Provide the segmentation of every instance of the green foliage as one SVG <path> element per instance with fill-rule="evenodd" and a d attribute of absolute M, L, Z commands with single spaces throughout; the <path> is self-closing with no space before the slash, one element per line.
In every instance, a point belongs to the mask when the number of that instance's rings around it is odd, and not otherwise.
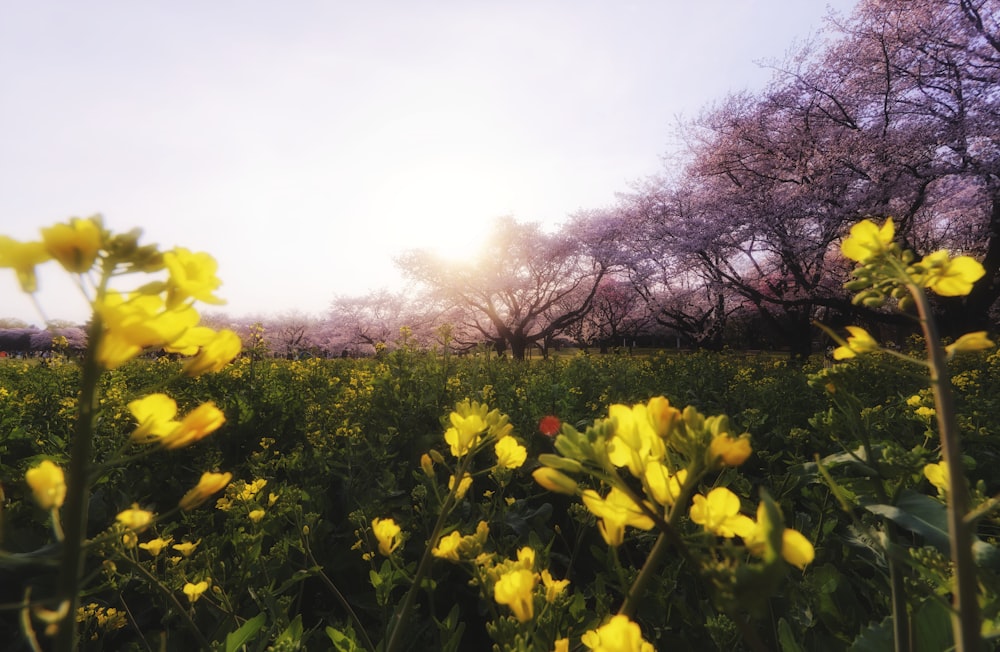
<path fill-rule="evenodd" d="M 705 576 L 678 557 L 667 559 L 635 617 L 657 648 L 746 649 L 741 629 L 751 628 L 769 650 L 884 650 L 889 604 L 888 556 L 906 560 L 909 601 L 922 645 L 938 645 L 947 614 L 939 602 L 949 577 L 942 544 L 944 503 L 923 475 L 923 465 L 938 461 L 933 424 L 906 401 L 921 394 L 921 379 L 886 356 L 873 355 L 825 370 L 819 359 L 798 367 L 772 357 L 719 353 L 555 357 L 522 365 L 478 356 L 441 356 L 402 347 L 375 359 L 281 361 L 244 356 L 216 375 L 172 381 L 180 363 L 165 359 L 130 361 L 104 380 L 98 457 L 121 446 L 135 425 L 124 406 L 152 386 L 166 385 L 182 409 L 213 399 L 229 418 L 220 432 L 190 448 L 141 458 L 112 472 L 96 487 L 91 503 L 94 545 L 114 565 L 90 568 L 83 604 L 127 612 L 129 626 L 108 630 L 94 614 L 81 631 L 99 635 L 81 642 L 83 649 L 178 649 L 200 645 L 194 631 L 218 649 L 367 649 L 360 629 L 381 640 L 411 579 L 440 507 L 445 468 L 435 463 L 435 479 L 421 472 L 420 457 L 431 449 L 450 457 L 442 436 L 448 412 L 463 396 L 481 400 L 509 415 L 515 434 L 529 450 L 529 462 L 519 470 L 476 476 L 470 495 L 453 510 L 449 525 L 466 535 L 482 520 L 489 525 L 489 549 L 500 559 L 512 559 L 523 545 L 537 549 L 540 567 L 572 582 L 565 601 L 538 618 L 545 641 L 566 630 L 576 637 L 595 625 L 594 615 L 614 612 L 655 538 L 641 533 L 612 551 L 596 532 L 594 516 L 567 497 L 542 491 L 530 478 L 538 454 L 554 452 L 553 440 L 537 432 L 538 419 L 548 414 L 581 426 L 606 415 L 609 403 L 631 404 L 659 394 L 707 413 L 724 412 L 753 435 L 754 453 L 737 475 L 722 474 L 717 481 L 740 495 L 751 513 L 758 485 L 768 486 L 786 521 L 813 542 L 818 558 L 804 571 L 791 573 L 757 619 L 739 623 L 721 610 Z M 78 373 L 72 362 L 41 365 L 11 360 L 0 363 L 0 468 L 5 494 L 0 572 L 6 605 L 20 602 L 24 586 L 47 581 L 32 557 L 47 544 L 47 524 L 22 481 L 24 471 L 42 457 L 66 460 Z M 407 634 L 408 649 L 482 649 L 523 635 L 514 620 L 474 584 L 467 568 L 436 561 L 416 601 L 419 616 Z M 1000 355 L 958 357 L 953 378 L 960 422 L 966 434 L 966 469 L 980 505 L 999 490 Z M 139 536 L 141 544 L 158 537 L 199 543 L 189 558 L 168 548 L 155 557 L 142 548 L 127 548 L 111 526 L 116 512 L 136 502 L 145 507 L 167 510 L 212 467 L 234 473 L 226 493 Z M 988 508 L 979 518 L 977 549 L 987 578 L 994 578 L 1000 519 Z M 378 554 L 370 523 L 374 517 L 393 517 L 407 535 L 393 562 Z M 212 588 L 190 605 L 182 587 L 208 577 Z M 5 641 L 20 637 L 16 612 L 7 611 L 0 626 Z M 348 614 L 328 584 L 341 587 L 358 620 Z M 997 622 L 997 601 L 987 595 L 983 619 Z M 257 480 L 267 480 L 259 491 L 243 493 Z"/>

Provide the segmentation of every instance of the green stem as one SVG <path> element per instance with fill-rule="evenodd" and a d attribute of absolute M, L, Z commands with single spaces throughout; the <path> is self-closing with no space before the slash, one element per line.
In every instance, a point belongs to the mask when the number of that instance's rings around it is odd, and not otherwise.
<path fill-rule="evenodd" d="M 956 652 L 976 652 L 981 648 L 980 617 L 978 601 L 976 570 L 972 553 L 972 528 L 965 520 L 970 508 L 969 488 L 962 465 L 958 426 L 944 347 L 941 346 L 937 327 L 932 317 L 930 305 L 926 295 L 921 287 L 911 284 L 907 287 L 916 303 L 927 349 L 931 384 L 936 406 L 936 414 L 943 455 L 949 477 L 949 486 L 947 492 L 947 515 L 952 560 L 955 566 L 955 587 L 953 593 L 953 626 Z"/>
<path fill-rule="evenodd" d="M 332 580 L 326 575 L 313 553 L 309 544 L 307 535 L 303 534 L 302 539 L 304 549 L 313 568 L 311 570 L 316 573 L 346 611 L 351 620 L 358 629 L 358 634 L 362 639 L 365 648 L 371 652 L 375 652 L 376 648 L 370 639 L 364 626 L 349 602 Z"/>
<path fill-rule="evenodd" d="M 79 603 L 79 586 L 84 566 L 84 541 L 86 534 L 90 492 L 90 467 L 93 448 L 93 437 L 98 407 L 98 385 L 101 371 L 96 352 L 103 328 L 100 316 L 94 312 L 88 334 L 88 346 L 82 363 L 81 384 L 75 430 L 70 452 L 70 461 L 66 480 L 67 490 L 63 513 L 65 517 L 63 525 L 64 547 L 56 593 L 58 604 L 68 604 L 68 615 L 60 622 L 55 648 L 59 652 L 70 652 L 76 648 L 77 631 L 76 614 Z"/>
<path fill-rule="evenodd" d="M 683 507 L 689 503 L 702 473 L 692 470 L 689 475 L 688 481 L 684 483 L 679 494 L 675 500 L 666 523 L 661 525 L 661 531 L 638 576 L 630 588 L 627 595 L 620 608 L 618 613 L 633 618 L 641 600 L 653 578 L 660 568 L 670 548 L 675 545 L 688 559 L 687 549 L 677 532 L 677 522 L 684 511 Z M 637 505 L 642 506 L 642 502 L 638 500 Z"/>
<path fill-rule="evenodd" d="M 422 581 L 429 569 L 433 556 L 431 551 L 437 542 L 446 519 L 456 502 L 456 496 L 462 479 L 467 474 L 467 469 L 476 450 L 470 450 L 466 454 L 454 475 L 455 479 L 452 490 L 447 495 L 418 565 L 413 581 L 398 612 L 392 620 L 390 625 L 391 629 L 388 642 L 385 648 L 385 652 L 395 652 L 402 643 L 402 636 L 408 616 L 413 607 L 416 595 Z"/>

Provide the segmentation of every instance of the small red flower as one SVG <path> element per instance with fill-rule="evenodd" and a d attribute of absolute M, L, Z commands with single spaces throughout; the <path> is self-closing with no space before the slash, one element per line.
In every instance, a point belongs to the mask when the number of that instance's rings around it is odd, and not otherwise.
<path fill-rule="evenodd" d="M 561 422 L 559 418 L 551 415 L 547 415 L 540 420 L 538 428 L 543 435 L 550 437 L 554 437 L 560 432 L 561 426 Z"/>

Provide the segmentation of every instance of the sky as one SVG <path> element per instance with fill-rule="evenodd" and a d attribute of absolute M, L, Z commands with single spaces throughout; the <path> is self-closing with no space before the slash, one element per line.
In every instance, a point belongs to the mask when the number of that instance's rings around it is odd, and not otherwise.
<path fill-rule="evenodd" d="M 226 313 L 235 316 L 299 314 L 324 316 L 334 298 L 403 287 L 394 258 L 407 249 L 422 248 L 457 257 L 479 248 L 492 221 L 502 215 L 555 228 L 576 211 L 609 207 L 636 182 L 661 172 L 679 123 L 732 92 L 763 88 L 772 73 L 765 67 L 821 28 L 828 9 L 848 13 L 857 0 L 474 0 L 270 1 L 52 0 L 6 3 L 0 10 L 0 234 L 22 240 L 38 239 L 40 227 L 98 212 L 116 233 L 142 228 L 142 242 L 209 252 L 218 260 Z M 90 310 L 63 271 L 52 263 L 40 268 L 39 300 L 49 318 L 85 322 Z M 40 325 L 43 321 L 8 269 L 0 269 L 0 316 Z"/>

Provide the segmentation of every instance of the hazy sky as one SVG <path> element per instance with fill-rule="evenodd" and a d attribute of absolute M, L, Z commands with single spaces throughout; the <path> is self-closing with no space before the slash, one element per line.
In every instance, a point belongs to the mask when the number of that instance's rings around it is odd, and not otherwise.
<path fill-rule="evenodd" d="M 99 212 L 116 232 L 142 227 L 145 241 L 209 252 L 218 258 L 227 312 L 236 315 L 300 312 L 322 315 L 337 294 L 358 295 L 400 281 L 391 259 L 406 248 L 425 247 L 457 252 L 479 241 L 492 218 L 503 215 L 555 225 L 579 209 L 606 207 L 634 181 L 659 173 L 677 122 L 731 91 L 760 88 L 771 75 L 757 63 L 782 57 L 791 45 L 819 29 L 828 7 L 848 12 L 856 0 L 563 0 L 257 1 L 66 0 L 5 3 L 0 10 L 0 234 L 35 240 L 40 226 Z M 41 276 L 41 302 L 51 318 L 82 320 L 89 314 L 56 267 Z M 0 316 L 40 322 L 9 270 L 0 270 Z"/>

